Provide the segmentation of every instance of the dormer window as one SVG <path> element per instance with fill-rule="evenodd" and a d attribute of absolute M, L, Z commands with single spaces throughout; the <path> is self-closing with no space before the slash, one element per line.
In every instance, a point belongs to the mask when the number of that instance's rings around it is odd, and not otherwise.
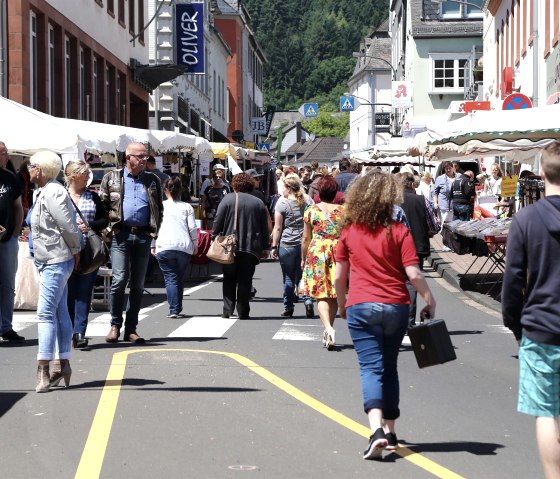
<path fill-rule="evenodd" d="M 471 0 L 467 1 L 459 0 L 455 0 L 451 1 L 442 1 L 440 4 L 440 18 L 445 19 L 478 19 L 482 18 L 482 5 L 485 0 Z M 479 5 L 478 9 L 475 5 Z"/>

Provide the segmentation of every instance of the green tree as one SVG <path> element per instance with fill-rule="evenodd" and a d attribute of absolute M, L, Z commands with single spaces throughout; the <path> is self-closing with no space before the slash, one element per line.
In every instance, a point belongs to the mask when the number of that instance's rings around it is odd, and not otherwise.
<path fill-rule="evenodd" d="M 320 109 L 318 116 L 307 121 L 303 122 L 303 126 L 309 131 L 317 136 L 324 137 L 335 137 L 344 138 L 348 134 L 349 128 L 349 113 L 334 113 L 322 111 Z"/>

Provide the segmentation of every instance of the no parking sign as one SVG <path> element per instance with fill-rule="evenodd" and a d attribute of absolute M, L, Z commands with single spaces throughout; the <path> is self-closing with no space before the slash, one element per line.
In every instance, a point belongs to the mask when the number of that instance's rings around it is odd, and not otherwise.
<path fill-rule="evenodd" d="M 503 102 L 502 109 L 505 110 L 516 110 L 523 109 L 532 108 L 532 102 L 529 97 L 523 94 L 519 93 L 513 93 L 506 97 Z"/>

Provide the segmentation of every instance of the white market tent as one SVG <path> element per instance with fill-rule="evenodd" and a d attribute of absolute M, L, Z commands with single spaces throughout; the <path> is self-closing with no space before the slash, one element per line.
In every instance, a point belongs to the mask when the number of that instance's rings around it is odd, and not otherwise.
<path fill-rule="evenodd" d="M 124 151 L 129 144 L 136 141 L 149 144 L 154 151 L 164 151 L 190 149 L 205 157 L 212 157 L 212 148 L 206 139 L 171 131 L 144 129 L 87 121 L 54 117 L 4 98 L 0 97 L 1 136 L 10 151 L 26 154 L 31 154 L 40 149 L 50 149 L 59 153 L 73 153 L 82 156 L 87 150 L 100 153 L 109 152 L 114 154 L 118 151 Z"/>
<path fill-rule="evenodd" d="M 500 155 L 521 161 L 534 155 L 536 150 L 545 146 L 556 139 L 560 139 L 560 104 L 536 108 L 517 110 L 506 110 L 476 111 L 456 120 L 434 127 L 429 127 L 427 131 L 416 136 L 410 152 L 424 154 L 427 158 L 441 160 L 445 159 Z"/>
<path fill-rule="evenodd" d="M 63 128 L 52 118 L 45 118 L 38 112 L 13 101 L 0 97 L 0 141 L 4 142 L 10 152 L 30 155 L 41 149 L 49 149 L 61 154 L 76 152 L 78 147 L 78 136 L 76 132 Z"/>

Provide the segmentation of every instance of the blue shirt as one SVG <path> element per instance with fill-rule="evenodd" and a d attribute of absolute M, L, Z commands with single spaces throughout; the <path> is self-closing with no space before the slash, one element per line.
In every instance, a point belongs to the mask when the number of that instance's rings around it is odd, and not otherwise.
<path fill-rule="evenodd" d="M 149 225 L 150 212 L 148 196 L 144 186 L 140 179 L 144 172 L 135 177 L 131 174 L 125 165 L 124 173 L 123 221 L 123 225 L 130 227 L 144 227 Z"/>

